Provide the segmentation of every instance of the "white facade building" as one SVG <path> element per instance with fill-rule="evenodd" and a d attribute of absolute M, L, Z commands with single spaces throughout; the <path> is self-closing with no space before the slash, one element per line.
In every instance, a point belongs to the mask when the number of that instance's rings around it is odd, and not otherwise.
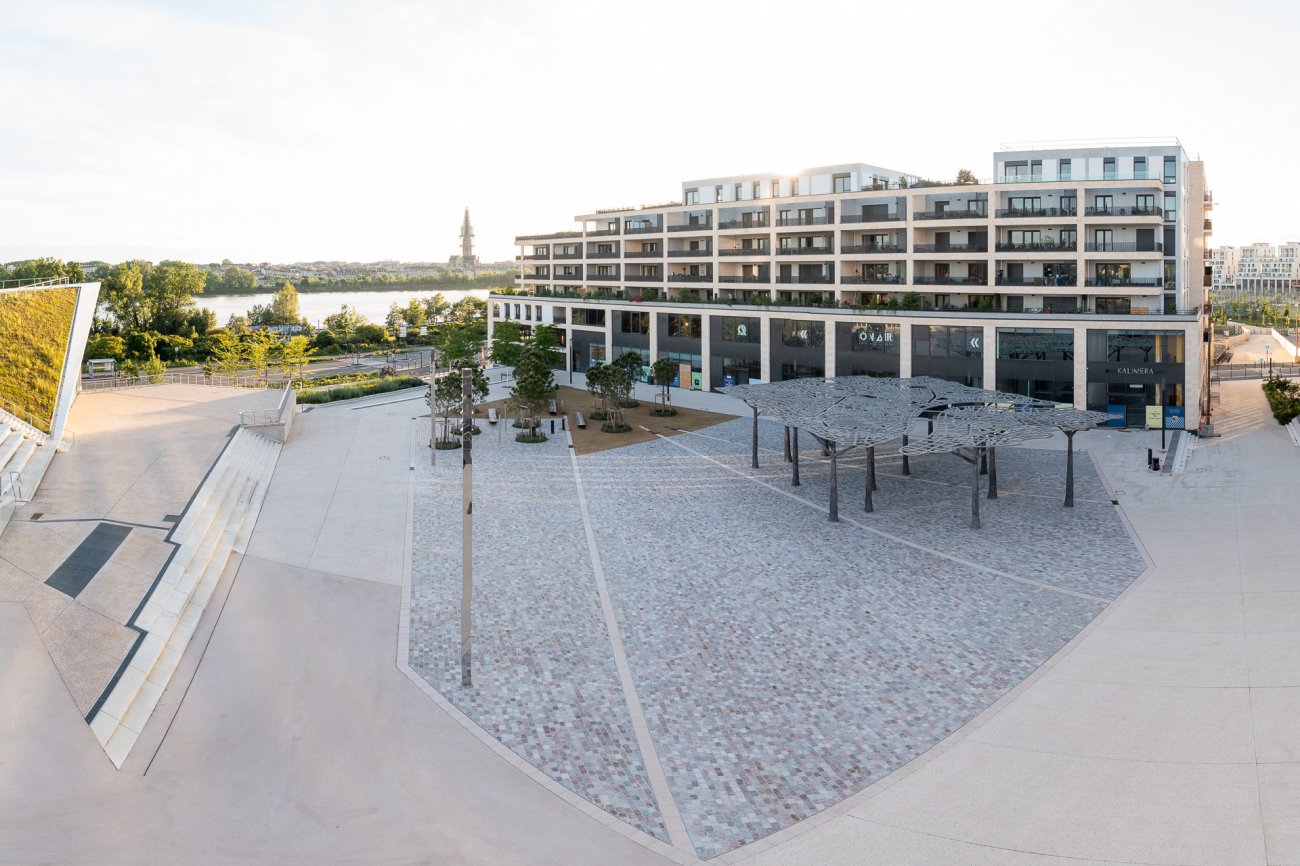
<path fill-rule="evenodd" d="M 1211 256 L 1213 286 L 1222 298 L 1251 299 L 1266 299 L 1278 297 L 1295 297 L 1300 291 L 1300 242 L 1288 242 L 1275 246 L 1265 243 L 1256 243 L 1238 248 L 1226 247 L 1213 250 Z"/>
<path fill-rule="evenodd" d="M 566 364 L 579 371 L 631 348 L 649 362 L 666 355 L 681 363 L 683 384 L 710 389 L 730 382 L 854 374 L 933 375 L 1095 408 L 1122 406 L 1135 421 L 1147 405 L 1186 406 L 1187 425 L 1196 428 L 1204 405 L 1204 264 L 1210 199 L 1201 162 L 1190 160 L 1176 140 L 1156 143 L 1016 148 L 995 153 L 992 180 L 966 184 L 933 185 L 912 174 L 860 163 L 814 168 L 794 176 L 746 175 L 684 182 L 680 202 L 578 215 L 579 230 L 518 237 L 521 290 L 532 297 L 492 296 L 490 323 L 506 319 L 556 324 L 568 348 Z"/>

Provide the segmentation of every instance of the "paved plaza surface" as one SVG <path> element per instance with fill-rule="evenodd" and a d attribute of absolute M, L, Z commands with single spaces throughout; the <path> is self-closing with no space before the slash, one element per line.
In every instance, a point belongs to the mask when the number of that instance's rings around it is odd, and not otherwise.
<path fill-rule="evenodd" d="M 458 454 L 444 451 L 433 468 L 422 445 L 423 401 L 387 396 L 303 413 L 284 452 L 247 555 L 230 569 L 185 662 L 190 668 L 163 729 L 144 731 L 155 747 L 117 772 L 97 744 L 43 638 L 38 613 L 16 599 L 0 607 L 0 863 L 606 863 L 737 862 L 760 864 L 1300 864 L 1300 580 L 1288 544 L 1299 521 L 1300 450 L 1268 415 L 1256 382 L 1223 383 L 1214 439 L 1198 441 L 1181 475 L 1148 473 L 1144 456 L 1159 434 L 1103 430 L 1079 435 L 1077 509 L 1064 513 L 1061 442 L 998 452 L 1000 498 L 983 502 L 984 530 L 969 531 L 969 466 L 940 454 L 913 461 L 915 478 L 898 478 L 897 458 L 881 459 L 875 514 L 862 513 L 863 471 L 854 452 L 840 465 L 841 524 L 826 522 L 826 465 L 804 441 L 801 488 L 790 488 L 777 428 L 765 430 L 759 470 L 749 469 L 747 420 L 577 459 L 557 440 L 525 452 L 537 476 L 493 482 L 524 449 L 489 428 L 478 451 L 476 688 L 471 700 L 461 691 L 439 629 L 456 634 L 444 590 L 458 583 Z M 53 487 L 46 504 L 69 513 L 81 492 Z M 402 623 L 404 569 L 410 560 L 410 622 Z"/>

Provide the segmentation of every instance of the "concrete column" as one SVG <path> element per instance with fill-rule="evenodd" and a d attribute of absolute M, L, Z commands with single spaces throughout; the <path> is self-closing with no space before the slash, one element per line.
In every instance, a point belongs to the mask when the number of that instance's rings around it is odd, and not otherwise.
<path fill-rule="evenodd" d="M 772 345 L 771 335 L 772 321 L 770 315 L 762 314 L 759 319 L 760 323 L 760 374 L 763 382 L 772 382 L 772 361 L 771 357 Z"/>
<path fill-rule="evenodd" d="M 825 336 L 825 359 L 824 366 L 826 377 L 836 377 L 836 320 L 828 317 L 824 320 Z"/>
<path fill-rule="evenodd" d="M 1074 327 L 1074 409 L 1087 409 L 1087 324 L 1079 324 Z M 1099 326 L 1104 326 L 1106 322 L 1098 322 Z"/>
<path fill-rule="evenodd" d="M 912 325 L 910 321 L 904 320 L 900 325 L 899 345 L 900 361 L 900 378 L 911 378 L 912 374 L 912 356 L 913 352 Z"/>
<path fill-rule="evenodd" d="M 614 359 L 613 337 L 614 327 L 613 321 L 617 311 L 611 307 L 605 307 L 605 320 L 604 331 L 605 353 L 605 363 L 611 363 Z"/>
<path fill-rule="evenodd" d="M 701 314 L 701 361 L 702 383 L 703 390 L 707 392 L 712 389 L 711 370 L 711 316 L 707 314 Z"/>
<path fill-rule="evenodd" d="M 996 389 L 996 324 L 986 323 L 983 327 L 983 374 L 984 382 L 983 387 L 987 389 Z"/>
<path fill-rule="evenodd" d="M 653 310 L 648 311 L 649 319 L 649 342 L 650 364 L 652 365 L 658 358 L 658 314 Z"/>

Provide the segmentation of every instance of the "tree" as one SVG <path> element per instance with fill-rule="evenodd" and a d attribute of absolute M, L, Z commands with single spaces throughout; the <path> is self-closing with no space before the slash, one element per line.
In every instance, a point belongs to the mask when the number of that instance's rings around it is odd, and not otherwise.
<path fill-rule="evenodd" d="M 216 327 L 216 315 L 213 310 L 204 307 L 195 309 L 187 318 L 186 323 L 189 327 L 189 335 L 201 336 Z"/>
<path fill-rule="evenodd" d="M 535 429 L 537 425 L 536 417 L 549 400 L 553 398 L 556 388 L 551 369 L 543 351 L 535 346 L 527 345 L 521 354 L 516 365 L 516 375 L 510 398 L 510 405 L 522 413 L 528 431 L 534 431 L 531 436 L 527 433 L 517 437 L 521 441 L 545 441 L 545 436 Z"/>
<path fill-rule="evenodd" d="M 417 298 L 412 298 L 401 312 L 401 317 L 410 328 L 418 328 L 426 322 L 427 316 L 425 304 Z"/>
<path fill-rule="evenodd" d="M 633 408 L 640 404 L 630 397 L 635 387 L 635 382 L 640 379 L 644 360 L 639 352 L 630 349 L 624 351 L 614 360 L 613 365 L 623 370 L 628 378 L 628 394 L 620 405 L 624 408 Z"/>
<path fill-rule="evenodd" d="M 301 385 L 308 357 L 316 351 L 311 345 L 309 338 L 303 335 L 294 335 L 282 344 L 279 355 L 279 362 L 283 373 L 292 380 L 295 375 Z"/>
<path fill-rule="evenodd" d="M 464 324 L 486 321 L 487 303 L 485 299 L 468 295 L 452 305 L 450 309 L 450 318 L 454 321 Z"/>
<path fill-rule="evenodd" d="M 119 336 L 104 334 L 99 334 L 91 337 L 87 343 L 84 354 L 85 359 L 89 360 L 98 359 L 113 359 L 119 362 L 125 358 L 126 350 L 125 341 Z"/>
<path fill-rule="evenodd" d="M 223 330 L 218 330 L 211 333 L 211 346 L 210 361 L 213 368 L 218 372 L 224 375 L 235 376 L 244 365 L 245 357 L 243 344 L 234 334 Z"/>
<path fill-rule="evenodd" d="M 458 368 L 476 364 L 480 346 L 474 329 L 470 326 L 447 324 L 439 328 L 435 338 L 435 346 L 438 352 L 438 361 L 440 366 Z"/>
<path fill-rule="evenodd" d="M 502 321 L 494 325 L 490 354 L 493 364 L 501 366 L 514 366 L 517 362 L 524 345 L 520 326 L 515 321 Z"/>
<path fill-rule="evenodd" d="M 339 312 L 325 317 L 324 322 L 325 327 L 343 341 L 347 341 L 358 326 L 367 322 L 354 308 L 345 304 L 341 307 Z"/>
<path fill-rule="evenodd" d="M 101 278 L 100 303 L 122 329 L 138 330 L 144 327 L 152 315 L 152 306 L 144 291 L 144 266 L 151 268 L 149 262 L 127 261 L 111 267 Z"/>
<path fill-rule="evenodd" d="M 433 322 L 441 321 L 443 317 L 447 314 L 451 306 L 442 293 L 439 292 L 423 300 L 425 310 L 426 320 Z"/>
<path fill-rule="evenodd" d="M 8 269 L 7 279 L 32 280 L 56 278 L 78 283 L 85 281 L 85 276 L 80 265 L 75 262 L 65 262 L 60 259 L 46 257 L 15 262 Z"/>
<path fill-rule="evenodd" d="M 669 389 L 673 380 L 679 373 L 679 366 L 667 357 L 657 359 L 651 367 L 651 376 L 653 383 L 661 389 L 661 393 L 656 398 L 656 408 L 653 414 L 660 415 L 675 415 L 676 411 L 669 406 Z"/>
<path fill-rule="evenodd" d="M 957 172 L 955 183 L 959 185 L 977 184 L 978 180 L 971 170 L 963 168 Z"/>
<path fill-rule="evenodd" d="M 164 261 L 145 274 L 145 291 L 152 307 L 148 326 L 162 333 L 176 333 L 184 323 L 187 316 L 194 305 L 193 295 L 201 294 L 205 287 L 205 274 L 189 262 L 173 261 Z"/>
<path fill-rule="evenodd" d="M 297 290 L 290 282 L 286 281 L 267 305 L 255 305 L 249 312 L 250 323 L 260 326 L 301 324 L 302 320 L 299 308 L 299 298 Z"/>
<path fill-rule="evenodd" d="M 357 341 L 364 344 L 379 345 L 386 343 L 388 339 L 387 333 L 383 327 L 369 323 L 365 323 L 356 327 L 354 331 L 354 336 Z"/>
<path fill-rule="evenodd" d="M 448 373 L 435 379 L 433 407 L 435 413 L 443 418 L 443 425 L 441 441 L 445 443 L 454 442 L 453 435 L 454 431 L 452 422 L 458 413 L 462 402 L 462 383 L 461 368 L 454 368 Z M 485 374 L 476 363 L 466 365 L 471 371 L 471 403 L 478 404 L 485 400 L 489 392 L 489 384 Z M 445 445 L 441 447 L 456 447 L 453 445 Z"/>
<path fill-rule="evenodd" d="M 222 291 L 226 293 L 248 293 L 254 291 L 257 285 L 257 277 L 252 271 L 231 265 L 225 268 L 220 277 L 219 284 Z"/>
<path fill-rule="evenodd" d="M 631 428 L 625 423 L 622 407 L 631 393 L 633 381 L 625 366 L 615 363 L 598 367 L 588 373 L 587 377 L 589 389 L 598 397 L 605 408 L 605 422 L 602 426 L 603 431 L 612 433 L 625 432 Z"/>
<path fill-rule="evenodd" d="M 266 331 L 254 332 L 245 345 L 245 353 L 249 366 L 253 368 L 256 376 L 265 382 L 269 368 L 275 360 L 279 352 L 280 342 L 274 334 Z"/>

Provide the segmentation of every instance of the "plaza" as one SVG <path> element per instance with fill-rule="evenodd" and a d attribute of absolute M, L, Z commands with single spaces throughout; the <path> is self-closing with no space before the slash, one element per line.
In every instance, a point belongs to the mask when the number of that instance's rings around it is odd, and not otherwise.
<path fill-rule="evenodd" d="M 148 460 L 95 460 L 97 434 L 118 449 L 188 417 L 187 441 L 219 460 L 222 415 L 249 398 L 223 389 L 166 385 L 126 394 L 82 395 L 71 419 L 84 433 L 77 449 L 56 458 L 36 499 L 20 509 L 0 545 L 6 577 L 3 691 L 27 696 L 0 711 L 5 757 L 5 857 L 17 861 L 137 863 L 143 851 L 166 862 L 373 862 L 378 859 L 482 863 L 1285 863 L 1300 843 L 1287 819 L 1295 803 L 1294 662 L 1299 631 L 1294 571 L 1276 538 L 1297 516 L 1277 491 L 1294 484 L 1294 445 L 1268 416 L 1255 382 L 1223 383 L 1218 438 L 1198 441 L 1177 474 L 1149 473 L 1143 457 L 1154 433 L 1101 429 L 1078 435 L 1076 507 L 1061 507 L 1062 437 L 998 451 L 1000 497 L 984 502 L 984 529 L 968 528 L 969 465 L 948 454 L 914 456 L 905 478 L 895 456 L 878 456 L 877 511 L 862 513 L 863 458 L 841 459 L 842 522 L 826 521 L 827 460 L 806 447 L 800 488 L 791 487 L 779 423 L 760 422 L 760 468 L 750 467 L 750 419 L 739 414 L 682 434 L 666 418 L 649 441 L 579 456 L 560 432 L 541 445 L 515 443 L 508 427 L 487 427 L 475 445 L 474 687 L 461 687 L 456 649 L 460 581 L 459 454 L 430 451 L 423 399 L 388 395 L 301 412 L 279 455 L 246 551 L 233 553 L 175 673 L 119 770 L 83 718 L 90 676 L 121 643 L 69 643 L 63 617 L 17 579 L 55 570 L 62 553 L 15 540 L 71 517 L 145 522 L 156 509 L 178 514 L 203 475 L 200 460 L 169 488 Z M 111 566 L 88 583 L 88 601 L 127 593 L 123 577 L 146 572 L 148 529 L 131 529 L 132 572 Z M 681 393 L 682 405 L 725 398 Z"/>

